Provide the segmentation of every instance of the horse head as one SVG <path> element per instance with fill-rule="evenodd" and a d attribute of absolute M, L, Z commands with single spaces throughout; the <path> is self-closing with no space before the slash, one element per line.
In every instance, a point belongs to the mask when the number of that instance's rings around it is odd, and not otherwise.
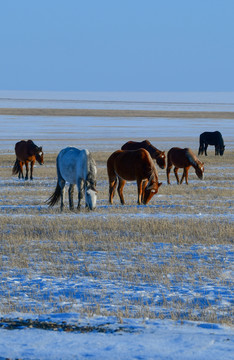
<path fill-rule="evenodd" d="M 42 147 L 37 147 L 35 155 L 36 159 L 40 165 L 43 165 L 44 163 L 43 154 Z"/>
<path fill-rule="evenodd" d="M 166 165 L 166 160 L 165 151 L 161 151 L 159 155 L 156 157 L 156 161 L 158 165 L 161 169 L 165 169 Z"/>
<path fill-rule="evenodd" d="M 221 157 L 222 156 L 223 156 L 225 149 L 225 145 L 221 147 L 220 148 L 219 152 Z"/>
<path fill-rule="evenodd" d="M 158 182 L 154 174 L 152 174 L 145 189 L 143 196 L 143 204 L 148 204 L 152 197 L 158 192 L 158 188 L 163 184 Z"/>
<path fill-rule="evenodd" d="M 86 207 L 90 210 L 94 210 L 96 207 L 97 194 L 96 185 L 96 181 L 93 181 L 89 179 L 86 179 L 85 184 L 85 197 Z"/>
<path fill-rule="evenodd" d="M 164 169 L 166 166 L 166 160 L 165 151 L 161 151 L 159 150 L 154 146 L 147 140 L 144 140 L 142 143 L 144 148 L 148 151 L 153 159 L 155 159 L 158 165 L 161 169 Z"/>
<path fill-rule="evenodd" d="M 197 175 L 199 179 L 203 180 L 204 178 L 204 164 L 203 162 L 199 162 L 197 165 L 197 167 L 195 169 L 196 175 Z"/>

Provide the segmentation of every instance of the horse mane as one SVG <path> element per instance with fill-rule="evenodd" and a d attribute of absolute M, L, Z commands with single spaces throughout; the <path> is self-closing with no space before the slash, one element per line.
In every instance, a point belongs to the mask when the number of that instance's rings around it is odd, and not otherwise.
<path fill-rule="evenodd" d="M 158 173 L 154 162 L 152 158 L 151 157 L 150 155 L 149 157 L 148 157 L 151 164 L 151 167 L 150 178 L 154 176 L 155 176 L 157 180 L 158 178 Z"/>
<path fill-rule="evenodd" d="M 190 148 L 186 148 L 184 149 L 187 157 L 193 167 L 197 167 L 202 164 L 200 160 L 196 157 Z"/>
<path fill-rule="evenodd" d="M 224 147 L 224 141 L 221 133 L 219 132 L 217 130 L 217 133 L 219 133 L 219 138 L 220 144 L 219 145 L 223 147 Z"/>
<path fill-rule="evenodd" d="M 97 186 L 96 185 L 96 171 L 97 173 L 96 167 L 96 163 L 92 155 L 89 151 L 86 151 L 87 157 L 87 175 L 86 179 L 90 184 L 93 187 Z"/>
<path fill-rule="evenodd" d="M 36 145 L 32 140 L 27 140 L 27 144 L 29 149 L 29 154 L 31 155 L 35 155 L 40 152 L 41 148 Z"/>

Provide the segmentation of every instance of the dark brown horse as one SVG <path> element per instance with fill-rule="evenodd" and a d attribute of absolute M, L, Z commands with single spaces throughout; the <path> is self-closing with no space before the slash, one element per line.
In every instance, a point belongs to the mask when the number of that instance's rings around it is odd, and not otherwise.
<path fill-rule="evenodd" d="M 29 163 L 31 164 L 30 169 L 30 178 L 32 181 L 33 177 L 33 167 L 36 159 L 41 166 L 44 163 L 43 158 L 43 154 L 42 147 L 37 147 L 32 140 L 20 140 L 22 141 L 16 143 L 15 148 L 16 159 L 15 163 L 13 167 L 12 174 L 18 174 L 19 179 L 20 177 L 24 178 L 23 173 L 23 165 L 25 165 L 26 169 L 25 181 L 26 180 L 28 180 Z"/>
<path fill-rule="evenodd" d="M 203 152 L 205 152 L 206 157 L 207 155 L 207 151 L 208 145 L 214 145 L 215 147 L 215 155 L 220 155 L 221 157 L 224 153 L 225 149 L 224 141 L 222 135 L 219 131 L 214 131 L 216 132 L 204 132 L 200 135 L 199 140 L 199 146 L 198 155 L 203 155 Z"/>
<path fill-rule="evenodd" d="M 136 150 L 142 148 L 146 149 L 150 154 L 153 160 L 154 158 L 161 169 L 164 169 L 166 166 L 166 160 L 165 151 L 161 151 L 152 145 L 149 140 L 145 140 L 141 142 L 131 141 L 129 141 L 122 146 L 121 149 L 124 150 Z"/>
<path fill-rule="evenodd" d="M 132 181 L 136 180 L 138 189 L 138 204 L 147 204 L 150 200 L 157 192 L 162 183 L 158 183 L 158 178 L 157 171 L 149 152 L 142 148 L 138 150 L 117 150 L 108 158 L 107 163 L 107 169 L 109 180 L 109 202 L 113 205 L 113 199 L 118 179 L 118 192 L 120 199 L 121 204 L 125 204 L 123 193 L 123 188 L 127 180 L 128 181 Z"/>
<path fill-rule="evenodd" d="M 197 159 L 191 149 L 187 148 L 181 149 L 182 148 L 173 147 L 168 151 L 167 158 L 167 181 L 169 185 L 170 183 L 170 179 L 169 177 L 171 168 L 174 164 L 174 171 L 176 179 L 178 184 L 182 184 L 182 183 L 185 177 L 186 184 L 188 184 L 188 171 L 191 166 L 195 169 L 195 172 L 199 179 L 203 179 L 204 167 L 204 163 Z M 179 168 L 183 168 L 184 169 L 183 174 L 180 181 L 177 173 Z"/>

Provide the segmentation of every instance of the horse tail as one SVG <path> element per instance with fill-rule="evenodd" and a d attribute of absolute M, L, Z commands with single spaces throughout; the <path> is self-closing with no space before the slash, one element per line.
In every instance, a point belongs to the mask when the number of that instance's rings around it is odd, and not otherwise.
<path fill-rule="evenodd" d="M 57 185 L 55 190 L 54 192 L 49 198 L 46 202 L 50 207 L 53 207 L 59 200 L 61 196 L 61 189 L 59 185 L 59 183 L 57 180 Z"/>
<path fill-rule="evenodd" d="M 19 161 L 17 158 L 16 160 L 13 167 L 12 172 L 13 175 L 15 175 L 19 173 L 20 172 L 20 168 Z"/>
<path fill-rule="evenodd" d="M 61 197 L 61 188 L 59 184 L 59 179 L 63 178 L 62 177 L 59 168 L 59 164 L 58 155 L 56 161 L 57 174 L 58 178 L 56 188 L 54 192 L 46 202 L 50 207 L 52 207 L 58 202 Z"/>

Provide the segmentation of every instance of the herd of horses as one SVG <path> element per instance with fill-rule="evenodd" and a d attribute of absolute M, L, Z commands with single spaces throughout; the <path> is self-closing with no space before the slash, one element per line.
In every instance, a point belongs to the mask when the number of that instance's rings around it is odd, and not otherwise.
<path fill-rule="evenodd" d="M 169 150 L 167 154 L 167 169 L 165 151 L 162 151 L 153 146 L 147 139 L 141 142 L 131 141 L 126 142 L 120 149 L 112 153 L 107 161 L 107 170 L 109 181 L 109 203 L 113 205 L 113 198 L 117 186 L 117 189 L 121 204 L 125 204 L 123 193 L 124 184 L 128 181 L 136 181 L 138 192 L 138 204 L 148 204 L 151 199 L 157 192 L 162 183 L 158 181 L 158 175 L 155 163 L 162 169 L 166 169 L 167 179 L 167 183 L 170 184 L 170 171 L 174 165 L 174 173 L 178 184 L 182 184 L 184 180 L 188 185 L 188 172 L 191 166 L 194 168 L 195 172 L 199 179 L 203 179 L 204 173 L 204 163 L 197 158 L 191 149 L 174 147 Z M 64 206 L 64 195 L 66 182 L 69 182 L 69 209 L 74 210 L 73 194 L 75 184 L 78 190 L 78 204 L 77 208 L 80 209 L 82 199 L 85 195 L 85 203 L 87 208 L 91 210 L 95 209 L 97 197 L 96 183 L 97 167 L 92 155 L 87 149 L 82 150 L 72 147 L 68 147 L 60 151 L 56 159 L 57 179 L 57 183 L 55 191 L 47 201 L 48 206 L 54 206 L 60 199 L 60 209 L 63 210 Z M 18 174 L 18 178 L 24 178 L 23 173 L 23 164 L 26 168 L 25 180 L 28 180 L 29 165 L 30 163 L 30 179 L 33 180 L 33 167 L 36 160 L 40 165 L 44 164 L 42 147 L 38 147 L 32 140 L 23 140 L 16 143 L 15 148 L 16 160 L 13 167 L 12 174 Z M 215 145 L 215 155 L 223 155 L 225 147 L 221 133 L 217 131 L 213 132 L 205 132 L 200 135 L 200 141 L 198 155 L 205 153 L 207 156 L 207 149 L 208 145 Z M 178 172 L 179 168 L 183 168 L 183 174 L 179 181 Z"/>

